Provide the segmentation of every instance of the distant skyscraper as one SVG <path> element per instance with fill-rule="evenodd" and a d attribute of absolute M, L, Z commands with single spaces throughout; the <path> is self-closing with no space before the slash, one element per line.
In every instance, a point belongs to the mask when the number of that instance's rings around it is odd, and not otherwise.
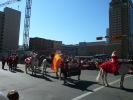
<path fill-rule="evenodd" d="M 109 28 L 106 29 L 106 33 L 107 39 L 106 37 L 106 42 L 109 43 L 109 37 L 108 39 L 109 35 Z"/>
<path fill-rule="evenodd" d="M 127 57 L 129 55 L 133 54 L 133 38 L 130 37 L 133 35 L 133 5 L 131 0 L 113 0 L 110 2 L 109 13 L 109 34 L 112 35 L 127 35 L 127 37 L 123 37 L 122 39 L 118 40 L 116 40 L 110 39 L 110 43 L 120 43 L 121 57 Z"/>
<path fill-rule="evenodd" d="M 5 51 L 14 50 L 18 49 L 19 38 L 20 22 L 21 12 L 13 9 L 9 8 L 6 7 L 4 10 L 4 12 L 0 12 L 0 51 Z"/>

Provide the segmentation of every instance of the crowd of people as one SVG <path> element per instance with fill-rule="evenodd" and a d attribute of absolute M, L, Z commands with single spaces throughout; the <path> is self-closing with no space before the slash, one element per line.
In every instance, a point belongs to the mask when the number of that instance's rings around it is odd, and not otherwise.
<path fill-rule="evenodd" d="M 18 56 L 16 55 L 12 55 L 8 57 L 7 58 L 3 56 L 1 60 L 2 64 L 2 69 L 4 69 L 6 68 L 4 68 L 6 63 L 7 63 L 8 67 L 9 65 L 9 70 L 12 71 L 16 69 L 17 68 L 18 60 Z"/>
<path fill-rule="evenodd" d="M 4 57 L 4 55 L 1 60 L 2 64 L 2 68 L 4 71 L 5 67 L 6 62 L 8 66 L 10 71 L 12 71 L 16 69 L 17 68 L 18 60 L 18 56 L 14 55 L 12 55 L 8 57 Z M 19 100 L 19 94 L 17 90 L 10 90 L 7 94 L 6 96 L 4 93 L 0 92 L 0 100 Z"/>
<path fill-rule="evenodd" d="M 68 68 L 72 65 L 72 66 L 74 65 L 79 67 L 78 74 L 80 78 L 80 75 L 82 67 L 86 67 L 86 66 L 83 65 L 87 65 L 87 67 L 93 67 L 96 68 L 95 62 L 90 59 L 85 59 L 75 58 L 68 56 L 62 55 L 64 56 L 61 56 L 62 59 L 60 65 L 62 74 L 63 73 L 64 73 L 64 77 L 67 77 L 68 72 Z M 100 65 L 100 67 L 104 69 L 105 70 L 106 70 L 110 73 L 114 73 L 118 72 L 119 67 L 118 60 L 118 56 L 116 51 L 114 51 L 111 56 L 112 58 L 112 59 L 105 62 Z M 10 55 L 12 56 L 6 57 L 8 58 L 2 57 L 1 62 L 2 60 L 2 69 L 5 69 L 5 65 L 7 62 L 8 67 L 9 65 L 9 70 L 11 71 L 16 69 L 17 68 L 18 60 L 18 56 L 14 55 Z M 4 99 L 4 95 L 1 92 L 0 95 L 0 100 L 19 100 L 19 95 L 17 91 L 16 90 L 12 90 L 8 92 L 7 96 L 5 96 L 6 99 Z M 34 54 L 35 56 L 38 54 L 34 53 L 33 54 L 33 55 L 28 58 L 31 58 L 29 59 L 34 58 Z M 51 63 L 53 60 L 54 54 L 53 56 L 52 54 L 51 59 Z M 31 61 L 26 59 L 25 58 L 25 62 L 27 61 Z"/>

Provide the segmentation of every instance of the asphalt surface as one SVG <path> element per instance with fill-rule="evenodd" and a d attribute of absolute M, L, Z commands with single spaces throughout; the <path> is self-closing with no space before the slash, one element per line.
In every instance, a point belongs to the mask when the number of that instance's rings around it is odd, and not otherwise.
<path fill-rule="evenodd" d="M 133 88 L 133 75 L 127 75 L 124 83 L 125 89 L 120 89 L 119 86 L 119 81 L 120 75 L 116 76 L 109 74 L 108 77 L 108 82 L 110 83 L 110 87 L 104 87 L 102 84 L 102 82 L 96 82 L 95 79 L 98 73 L 98 71 L 96 70 L 83 70 L 81 74 L 81 80 L 79 81 L 77 80 L 77 76 L 71 77 L 66 85 L 63 84 L 63 80 L 61 80 L 57 79 L 56 75 L 49 68 L 48 70 L 49 74 L 44 77 L 43 78 L 41 74 L 37 74 L 36 76 L 29 75 L 31 74 L 26 74 L 24 69 L 24 65 L 19 64 L 17 70 L 13 72 L 9 71 L 7 65 L 5 66 L 5 70 L 2 70 L 1 67 L 1 61 L 0 64 L 0 91 L 1 91 L 5 94 L 7 94 L 9 90 L 15 89 L 19 92 L 20 98 L 20 100 L 133 100 L 133 94 L 132 96 Z"/>

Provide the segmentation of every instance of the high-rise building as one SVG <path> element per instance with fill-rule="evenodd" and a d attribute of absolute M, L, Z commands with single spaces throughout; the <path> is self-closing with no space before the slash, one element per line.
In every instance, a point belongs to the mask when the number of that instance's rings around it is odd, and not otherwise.
<path fill-rule="evenodd" d="M 120 43 L 121 58 L 122 57 L 126 57 L 132 54 L 133 54 L 133 40 L 132 35 L 133 37 L 133 5 L 131 0 L 113 0 L 110 2 L 109 13 L 109 34 L 113 36 L 119 36 L 117 35 L 124 36 L 120 39 L 116 39 L 116 40 L 112 38 L 110 39 L 110 43 Z"/>
<path fill-rule="evenodd" d="M 17 50 L 18 48 L 19 38 L 20 22 L 21 12 L 13 9 L 9 8 L 6 7 L 4 10 L 4 12 L 0 12 L 0 51 L 4 51 Z"/>

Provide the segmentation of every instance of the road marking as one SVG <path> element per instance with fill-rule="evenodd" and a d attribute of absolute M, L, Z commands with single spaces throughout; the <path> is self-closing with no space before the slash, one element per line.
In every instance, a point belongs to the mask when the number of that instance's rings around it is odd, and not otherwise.
<path fill-rule="evenodd" d="M 79 100 L 85 97 L 86 97 L 86 96 L 91 94 L 104 88 L 106 86 L 103 86 L 99 87 L 91 91 L 95 91 L 93 92 L 88 92 L 81 95 L 72 99 L 73 100 Z M 120 81 L 120 79 L 118 79 L 114 81 L 109 83 L 109 85 L 111 85 Z M 133 75 L 129 75 L 124 78 L 127 78 L 133 76 Z"/>
<path fill-rule="evenodd" d="M 71 100 L 79 100 L 87 96 L 88 95 L 92 94 L 94 92 L 89 92 L 85 93 Z"/>

